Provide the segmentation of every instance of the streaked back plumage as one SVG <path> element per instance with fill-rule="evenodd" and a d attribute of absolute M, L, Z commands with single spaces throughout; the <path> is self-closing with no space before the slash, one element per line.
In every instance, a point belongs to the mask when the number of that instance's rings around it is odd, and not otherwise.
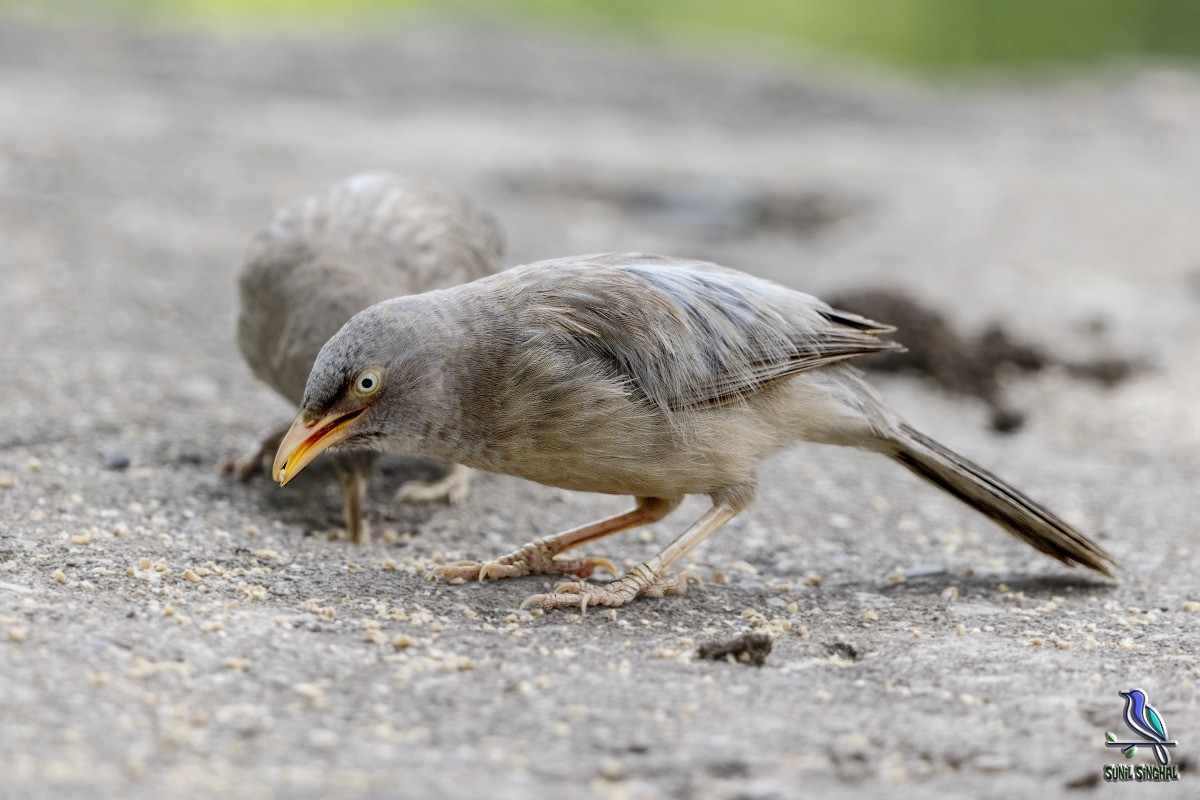
<path fill-rule="evenodd" d="M 901 344 L 875 336 L 893 328 L 834 308 L 813 297 L 750 275 L 705 262 L 635 253 L 588 256 L 541 262 L 512 270 L 492 280 L 510 282 L 510 293 L 525 319 L 544 322 L 527 328 L 535 335 L 566 337 L 626 378 L 650 403 L 668 414 L 746 399 L 780 379 L 860 354 L 903 349 Z"/>

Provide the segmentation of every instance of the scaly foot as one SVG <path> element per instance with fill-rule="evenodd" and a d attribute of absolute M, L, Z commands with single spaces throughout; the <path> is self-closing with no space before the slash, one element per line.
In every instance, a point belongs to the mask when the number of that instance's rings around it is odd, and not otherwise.
<path fill-rule="evenodd" d="M 439 501 L 452 505 L 459 505 L 465 500 L 469 490 L 473 469 L 456 464 L 451 466 L 445 476 L 438 480 L 430 482 L 418 481 L 409 481 L 402 484 L 396 492 L 394 498 L 394 502 L 423 503 Z"/>
<path fill-rule="evenodd" d="M 597 585 L 580 582 L 562 584 L 555 589 L 554 593 L 531 595 L 522 602 L 521 609 L 530 604 L 537 604 L 544 610 L 565 607 L 579 607 L 583 613 L 590 606 L 604 606 L 613 607 L 623 605 L 639 596 L 658 597 L 684 594 L 690 582 L 700 583 L 693 575 L 681 574 L 666 576 L 656 576 L 642 565 L 618 580 L 606 585 Z"/>
<path fill-rule="evenodd" d="M 588 577 L 599 567 L 615 577 L 619 574 L 614 564 L 607 559 L 599 557 L 586 557 L 575 559 L 558 559 L 546 539 L 538 539 L 496 560 L 489 562 L 462 561 L 438 567 L 431 572 L 431 577 L 449 580 L 459 579 L 470 580 L 498 579 L 536 574 L 561 574 L 570 575 L 583 579 Z"/>

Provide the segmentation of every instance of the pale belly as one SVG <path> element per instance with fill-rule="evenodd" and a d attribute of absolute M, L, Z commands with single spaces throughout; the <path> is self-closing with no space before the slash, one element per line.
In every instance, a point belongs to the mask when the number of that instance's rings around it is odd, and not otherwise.
<path fill-rule="evenodd" d="M 512 475 L 555 487 L 579 491 L 652 497 L 678 497 L 689 494 L 710 494 L 723 487 L 755 483 L 758 463 L 794 442 L 801 440 L 869 448 L 876 436 L 860 399 L 870 407 L 873 394 L 851 369 L 835 366 L 806 372 L 764 388 L 743 401 L 676 412 L 672 417 L 636 405 L 615 391 L 590 404 L 564 401 L 535 410 L 529 407 L 505 409 L 487 430 L 507 432 L 467 451 L 426 454 L 487 471 Z M 473 445 L 485 437 L 469 437 Z"/>
<path fill-rule="evenodd" d="M 724 409 L 712 409 L 694 413 L 680 426 L 673 428 L 663 423 L 638 431 L 626 426 L 605 427 L 601 424 L 560 437 L 536 437 L 508 443 L 463 463 L 475 468 L 512 475 L 551 486 L 578 491 L 651 497 L 677 497 L 688 494 L 709 494 L 724 486 L 754 482 L 756 464 L 785 444 L 765 432 L 757 416 Z"/>

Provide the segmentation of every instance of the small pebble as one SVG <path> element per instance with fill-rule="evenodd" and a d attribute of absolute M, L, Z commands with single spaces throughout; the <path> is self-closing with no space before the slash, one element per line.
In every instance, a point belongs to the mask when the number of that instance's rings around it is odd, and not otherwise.
<path fill-rule="evenodd" d="M 110 451 L 102 455 L 102 465 L 106 470 L 115 471 L 121 471 L 127 469 L 130 465 L 131 461 L 128 455 L 120 451 Z"/>

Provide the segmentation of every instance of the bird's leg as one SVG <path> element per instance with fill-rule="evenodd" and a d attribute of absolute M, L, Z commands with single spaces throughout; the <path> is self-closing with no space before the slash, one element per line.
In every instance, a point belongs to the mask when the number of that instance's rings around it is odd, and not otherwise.
<path fill-rule="evenodd" d="M 337 471 L 344 495 L 344 514 L 348 537 L 359 545 L 370 545 L 371 535 L 366 521 L 363 517 L 367 486 L 367 471 L 357 467 L 339 467 Z"/>
<path fill-rule="evenodd" d="M 589 606 L 620 606 L 639 596 L 659 597 L 685 593 L 688 581 L 683 575 L 665 576 L 665 570 L 722 525 L 735 516 L 744 506 L 726 502 L 714 501 L 714 505 L 680 536 L 660 552 L 645 562 L 635 567 L 621 579 L 602 586 L 581 582 L 564 584 L 556 588 L 554 593 L 532 595 L 523 602 L 522 606 L 535 603 L 544 609 L 577 606 L 583 611 Z"/>
<path fill-rule="evenodd" d="M 567 574 L 586 579 L 597 568 L 603 568 L 616 578 L 617 568 L 607 558 L 587 557 L 568 560 L 554 557 L 590 541 L 654 522 L 662 518 L 679 505 L 681 498 L 638 498 L 637 506 L 632 510 L 545 538 L 538 539 L 494 561 L 486 563 L 467 561 L 442 566 L 433 571 L 432 576 L 447 579 L 483 580 L 486 576 L 495 579 L 546 573 Z"/>
<path fill-rule="evenodd" d="M 285 422 L 267 434 L 256 449 L 241 456 L 224 460 L 220 465 L 221 472 L 232 473 L 240 481 L 247 481 L 257 472 L 261 470 L 269 475 L 271 463 L 284 437 L 289 430 L 290 424 Z"/>
<path fill-rule="evenodd" d="M 436 501 L 444 501 L 452 505 L 458 505 L 464 501 L 468 492 L 473 472 L 469 467 L 452 463 L 447 473 L 439 480 L 430 482 L 418 481 L 408 481 L 401 485 L 394 495 L 394 502 L 413 502 L 420 503 Z"/>

